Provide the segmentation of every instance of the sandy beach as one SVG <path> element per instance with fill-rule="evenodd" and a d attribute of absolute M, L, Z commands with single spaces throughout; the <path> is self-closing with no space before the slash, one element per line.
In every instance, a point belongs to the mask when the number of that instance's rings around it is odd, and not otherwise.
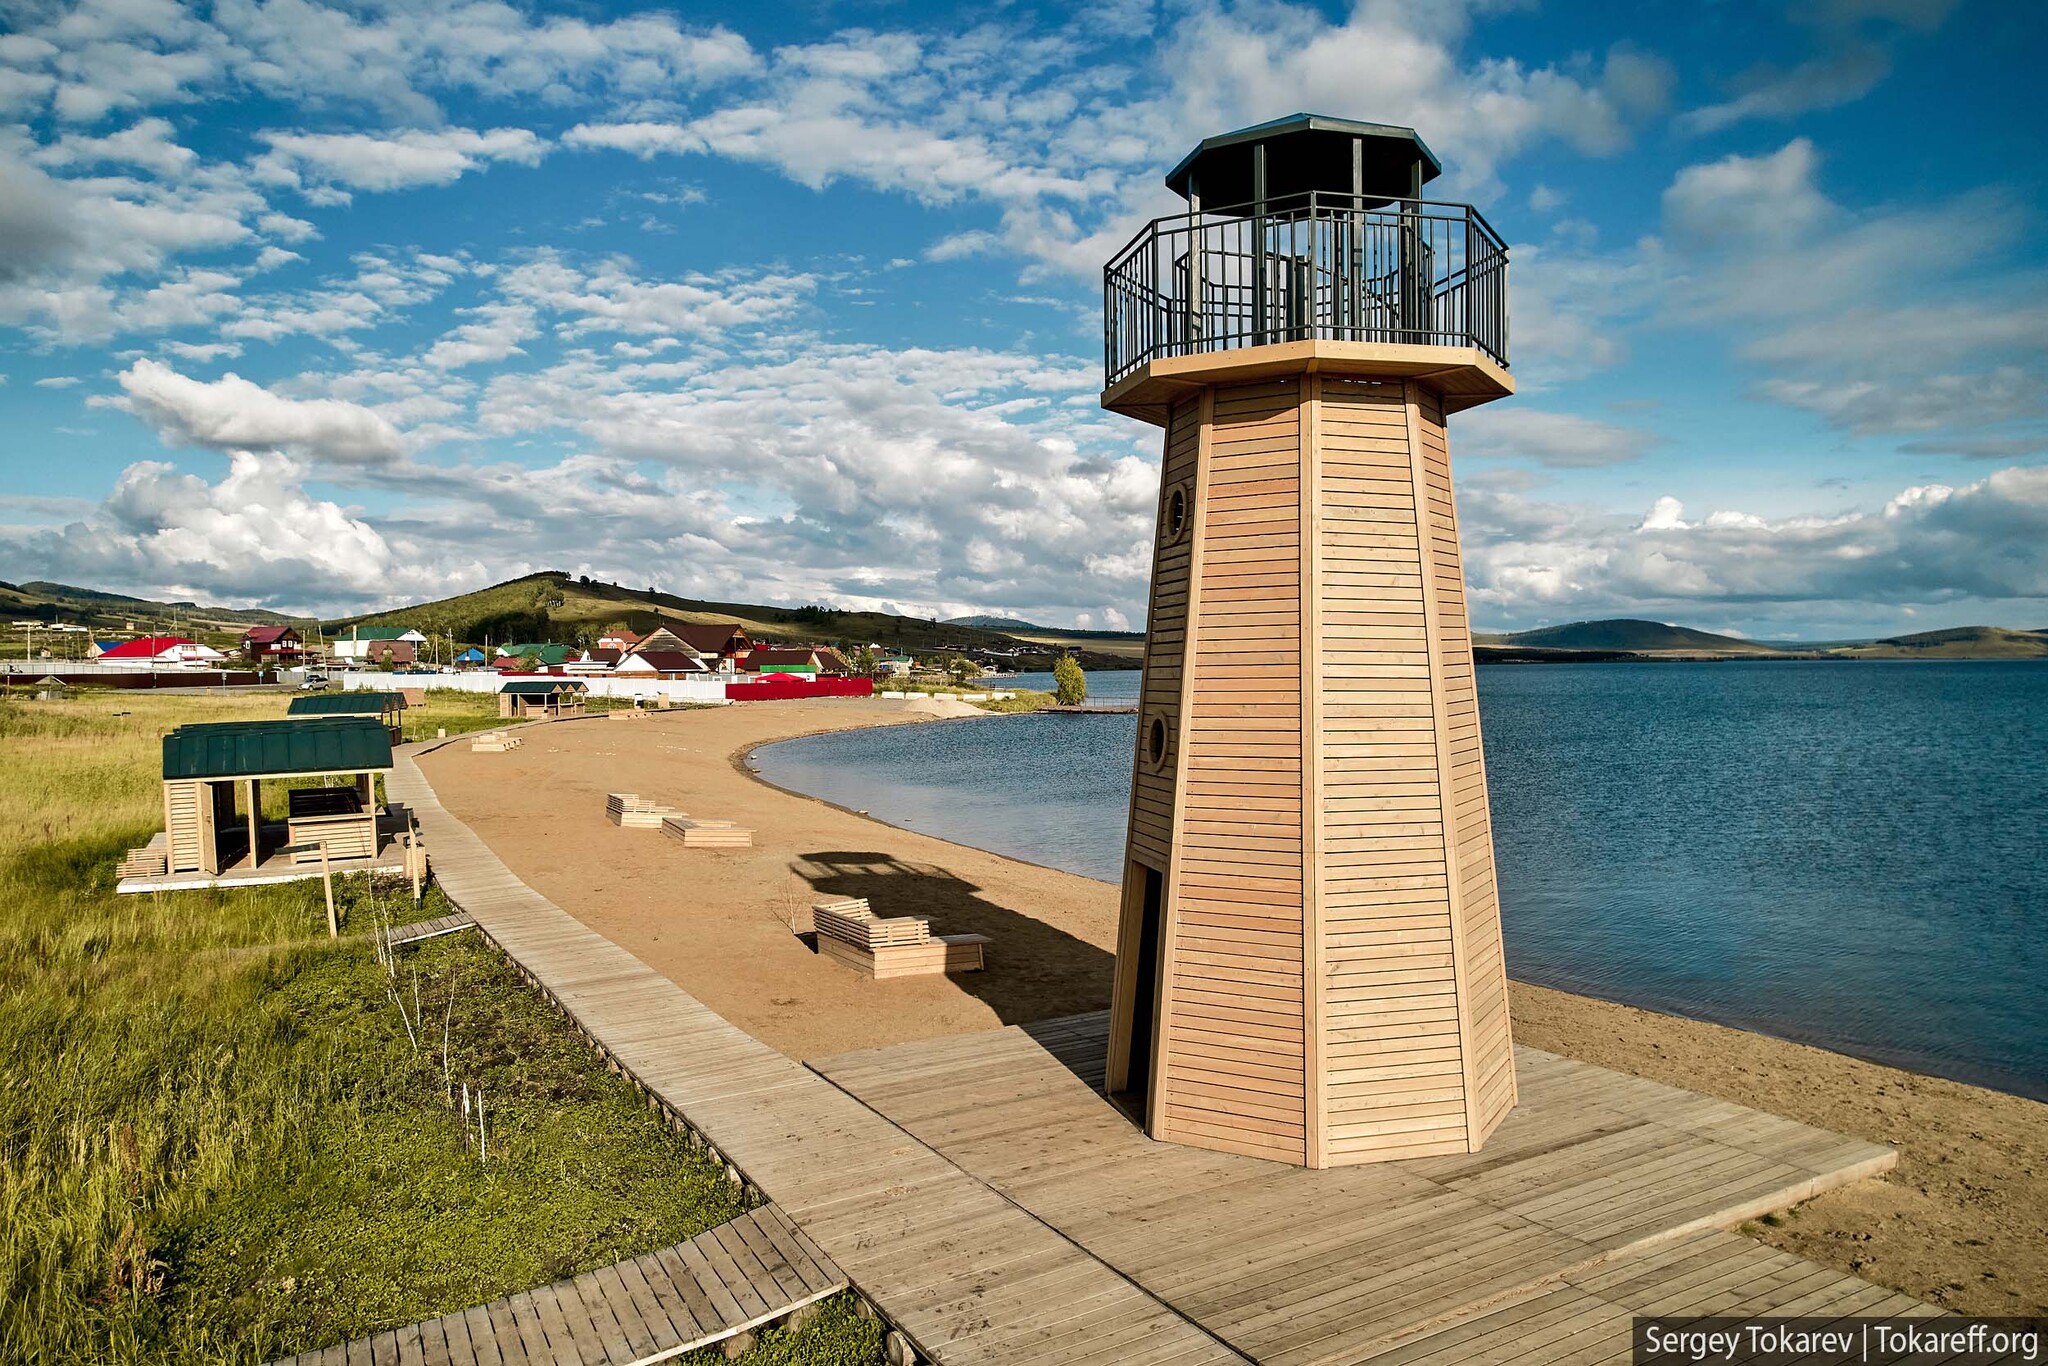
<path fill-rule="evenodd" d="M 470 825 L 523 880 L 757 1037 L 799 1060 L 1106 1007 L 1114 942 L 1115 887 L 907 831 L 768 786 L 745 770 L 744 754 L 770 740 L 859 726 L 934 722 L 898 701 L 839 700 L 758 704 L 533 726 L 515 751 L 480 755 L 457 743 L 424 757 L 423 768 L 447 808 Z M 1974 1315 L 2048 1313 L 2048 1105 L 1755 1035 L 1515 983 L 1515 1037 L 1535 1046 L 1898 1147 L 1902 1160 L 1892 1173 L 1829 1193 L 1748 1232 L 1773 1246 Z M 928 915 L 936 932 L 979 932 L 993 939 L 986 973 L 873 983 L 815 954 L 808 940 L 811 901 L 866 896 L 880 915 Z M 751 850 L 688 850 L 656 831 L 614 828 L 603 816 L 606 792 L 633 791 L 700 817 L 733 820 L 756 831 Z M 997 718 L 940 724 L 1003 725 Z"/>

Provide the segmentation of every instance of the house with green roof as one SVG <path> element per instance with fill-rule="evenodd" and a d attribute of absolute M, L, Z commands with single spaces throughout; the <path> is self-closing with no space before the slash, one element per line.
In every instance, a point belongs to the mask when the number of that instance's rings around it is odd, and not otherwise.
<path fill-rule="evenodd" d="M 328 643 L 333 657 L 344 664 L 379 665 L 388 667 L 414 664 L 418 658 L 418 647 L 426 643 L 427 637 L 416 629 L 402 626 L 352 626 L 343 634 L 338 634 Z"/>
<path fill-rule="evenodd" d="M 513 666 L 529 660 L 547 668 L 559 668 L 579 655 L 573 647 L 549 643 L 518 643 L 499 647 L 496 652 L 499 667 Z"/>

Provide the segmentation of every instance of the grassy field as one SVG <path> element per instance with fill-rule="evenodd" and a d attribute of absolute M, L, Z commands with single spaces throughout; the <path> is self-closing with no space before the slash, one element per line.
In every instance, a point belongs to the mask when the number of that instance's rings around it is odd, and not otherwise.
<path fill-rule="evenodd" d="M 0 1120 L 0 1359 L 8 1362 L 255 1361 L 458 1308 L 682 1239 L 740 1212 L 736 1189 L 670 1132 L 478 935 L 455 935 L 402 951 L 392 976 L 363 936 L 326 939 L 319 884 L 116 898 L 111 865 L 158 821 L 157 738 L 177 722 L 279 715 L 284 698 L 125 696 L 0 704 Z M 803 1331 L 766 1337 L 750 1356 L 761 1361 L 878 1361 L 879 1329 L 838 1304 Z M 373 888 L 360 877 L 342 880 L 349 930 L 448 910 L 435 891 L 416 912 L 402 884 Z M 407 724 L 465 726 L 473 699 L 436 698 Z M 483 1090 L 487 1161 L 459 1105 L 462 1086 Z"/>

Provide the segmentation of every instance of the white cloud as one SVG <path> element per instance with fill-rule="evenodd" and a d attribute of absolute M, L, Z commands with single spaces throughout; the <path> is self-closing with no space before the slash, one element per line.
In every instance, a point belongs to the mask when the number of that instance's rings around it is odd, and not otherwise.
<path fill-rule="evenodd" d="M 1833 615 L 1888 615 L 1898 609 L 1970 602 L 2034 603 L 2048 600 L 2048 466 L 2009 467 L 1965 486 L 1927 485 L 1903 489 L 1878 510 L 1767 518 L 1727 508 L 1689 519 L 1677 498 L 1661 497 L 1640 517 L 1632 518 L 1467 486 L 1461 497 L 1461 519 L 1476 615 L 1490 624 L 1624 614 L 1698 620 L 1704 615 L 1750 621 L 1766 632 L 1770 624 Z"/>
<path fill-rule="evenodd" d="M 693 274 L 678 280 L 645 280 L 634 273 L 629 263 L 613 259 L 588 270 L 571 264 L 560 252 L 545 251 L 502 272 L 499 286 L 508 300 L 530 309 L 542 309 L 563 316 L 557 331 L 569 338 L 592 333 L 714 335 L 734 328 L 758 324 L 790 314 L 815 287 L 811 276 L 796 274 Z"/>
<path fill-rule="evenodd" d="M 126 398 L 118 402 L 150 425 L 169 444 L 202 446 L 225 451 L 292 451 L 343 465 L 386 464 L 403 456 L 403 442 L 391 423 L 361 406 L 332 399 L 295 399 L 283 397 L 230 373 L 211 383 L 191 379 L 160 363 L 141 358 L 118 377 Z"/>
<path fill-rule="evenodd" d="M 505 161 L 530 166 L 538 163 L 547 145 L 529 129 L 500 128 L 483 131 L 465 129 L 407 130 L 389 134 L 322 134 L 267 132 L 261 135 L 271 150 L 258 158 L 253 169 L 257 180 L 297 188 L 315 203 L 346 203 L 350 189 L 377 192 L 450 183 L 488 163 Z"/>
<path fill-rule="evenodd" d="M 72 581 L 126 588 L 168 596 L 300 608 L 306 604 L 420 598 L 480 586 L 489 580 L 481 564 L 434 542 L 389 536 L 355 513 L 305 492 L 306 468 L 285 455 L 235 452 L 226 475 L 216 485 L 160 462 L 139 462 L 124 470 L 104 504 L 59 529 L 0 534 L 0 558 L 17 574 L 25 566 Z"/>
<path fill-rule="evenodd" d="M 2036 273 L 2013 269 L 2005 259 L 2023 233 L 2021 214 L 2003 198 L 1982 194 L 1855 213 L 1832 200 L 1819 186 L 1820 156 L 1811 141 L 1796 138 L 1775 152 L 1755 157 L 1733 156 L 1681 171 L 1663 197 L 1670 248 L 1667 309 L 1676 319 L 1728 328 L 1738 339 L 1738 354 L 1757 365 L 1761 395 L 1815 412 L 1857 435 L 1978 427 L 2042 414 L 2048 363 L 2048 284 Z"/>
<path fill-rule="evenodd" d="M 65 120 L 87 124 L 120 109 L 193 102 L 233 84 L 287 101 L 374 109 L 395 120 L 429 126 L 442 120 L 437 94 L 454 91 L 500 101 L 531 100 L 555 105 L 593 98 L 669 98 L 676 92 L 706 88 L 753 69 L 759 61 L 744 40 L 726 28 L 687 29 L 669 14 L 641 14 L 598 23 L 562 16 L 539 18 L 493 0 L 364 10 L 310 0 L 225 0 L 202 11 L 159 0 L 83 0 L 62 10 L 26 17 L 0 48 L 0 97 L 28 111 L 47 107 Z"/>
<path fill-rule="evenodd" d="M 461 325 L 440 339 L 424 354 L 423 363 L 436 369 L 453 369 L 483 362 L 501 361 L 524 352 L 519 343 L 537 336 L 534 308 L 518 304 L 491 304 L 473 310 L 479 321 Z"/>
<path fill-rule="evenodd" d="M 1567 413 L 1534 409 L 1518 402 L 1483 407 L 1458 418 L 1456 453 L 1461 457 L 1521 457 L 1550 468 L 1592 468 L 1636 461 L 1661 440 L 1655 433 L 1639 428 Z"/>
<path fill-rule="evenodd" d="M 1680 129 L 1699 134 L 1713 133 L 1749 119 L 1787 119 L 1811 111 L 1837 108 L 1860 99 L 1888 77 L 1893 67 L 1893 51 L 1906 30 L 1924 34 L 1938 28 L 1955 6 L 1955 0 L 1832 0 L 1793 7 L 1792 16 L 1811 28 L 1822 50 L 1817 56 L 1787 68 L 1767 63 L 1753 66 L 1735 78 L 1732 98 L 1685 112 L 1677 121 Z"/>
<path fill-rule="evenodd" d="M 70 166 L 109 163 L 132 165 L 170 178 L 181 175 L 198 163 L 198 155 L 178 142 L 172 125 L 161 117 L 148 117 L 105 137 L 68 132 L 40 150 L 37 159 L 48 165 Z"/>

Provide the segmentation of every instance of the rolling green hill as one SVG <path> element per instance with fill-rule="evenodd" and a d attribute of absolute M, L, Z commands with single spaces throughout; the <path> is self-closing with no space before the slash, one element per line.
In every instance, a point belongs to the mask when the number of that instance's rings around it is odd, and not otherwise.
<path fill-rule="evenodd" d="M 1912 634 L 1832 649 L 1829 654 L 1854 658 L 1888 658 L 2013 659 L 2048 658 L 2048 633 L 1983 626 L 1972 626 Z"/>
<path fill-rule="evenodd" d="M 1474 635 L 1475 645 L 1497 648 L 1616 652 L 1640 654 L 1771 655 L 1781 652 L 1773 647 L 1742 639 L 1653 621 L 1634 619 L 1606 619 L 1539 628 L 1518 633 Z"/>
<path fill-rule="evenodd" d="M 545 571 L 467 594 L 414 606 L 324 622 L 329 635 L 353 625 L 412 625 L 466 642 L 547 641 L 570 643 L 618 622 L 643 633 L 661 620 L 701 623 L 738 622 L 755 640 L 839 643 L 849 647 L 872 643 L 913 654 L 982 649 L 1006 650 L 1021 644 L 1043 647 L 1044 666 L 1064 646 L 1066 633 L 1046 632 L 1037 640 L 976 626 L 876 612 L 848 611 L 818 606 L 784 607 L 700 600 Z M 1123 643 L 1112 632 L 1107 643 L 1094 645 L 1076 636 L 1084 668 L 1128 668 L 1138 649 L 1125 653 L 1115 647 Z"/>
<path fill-rule="evenodd" d="M 1108 655 L 1127 661 L 1134 667 L 1142 660 L 1146 635 L 1141 632 L 1090 630 L 1045 627 L 1020 619 L 995 616 L 970 616 L 950 619 L 946 624 L 968 626 L 1001 632 L 1017 640 L 1054 649 L 1078 648 L 1086 654 L 1091 652 Z"/>
<path fill-rule="evenodd" d="M 52 624 L 59 622 L 87 626 L 90 635 L 175 634 L 220 647 L 237 641 L 248 626 L 258 624 L 307 624 L 307 620 L 262 610 L 214 607 L 188 602 L 165 602 L 44 581 L 31 581 L 20 584 L 0 583 L 0 621 L 29 620 Z M 42 643 L 59 650 L 56 637 Z M 82 651 L 84 638 L 78 638 L 78 648 Z"/>

